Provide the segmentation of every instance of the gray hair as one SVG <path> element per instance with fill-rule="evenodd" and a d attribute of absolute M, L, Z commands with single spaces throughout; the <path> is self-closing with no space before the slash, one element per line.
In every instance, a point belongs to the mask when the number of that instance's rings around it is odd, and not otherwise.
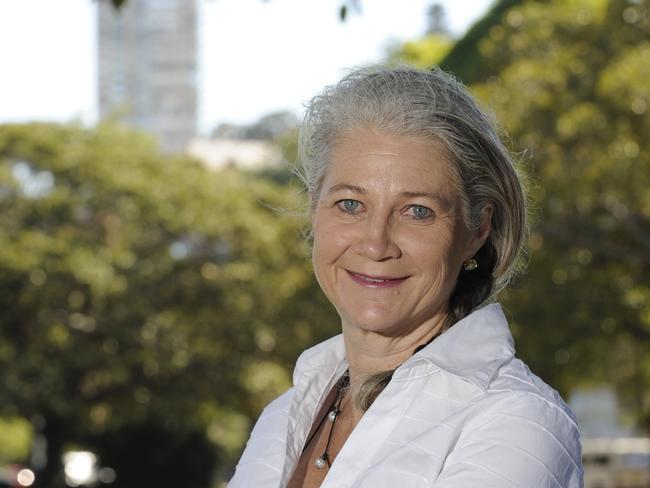
<path fill-rule="evenodd" d="M 316 207 L 333 145 L 348 132 L 360 128 L 372 128 L 392 134 L 425 138 L 441 145 L 452 164 L 455 183 L 463 200 L 465 224 L 471 229 L 478 229 L 487 206 L 492 206 L 491 228 L 485 243 L 475 256 L 479 266 L 473 271 L 462 271 L 450 298 L 448 327 L 464 317 L 481 304 L 493 298 L 522 267 L 522 248 L 527 236 L 527 210 L 523 180 L 512 157 L 499 138 L 496 123 L 486 114 L 465 87 L 452 76 L 439 69 L 423 70 L 410 67 L 393 68 L 378 66 L 353 70 L 338 83 L 328 87 L 306 105 L 306 111 L 299 137 L 299 156 L 304 172 L 302 176 L 308 191 L 312 212 Z M 367 380 L 366 393 L 360 395 L 360 406 L 365 410 L 390 379 L 392 372 L 385 372 Z"/>

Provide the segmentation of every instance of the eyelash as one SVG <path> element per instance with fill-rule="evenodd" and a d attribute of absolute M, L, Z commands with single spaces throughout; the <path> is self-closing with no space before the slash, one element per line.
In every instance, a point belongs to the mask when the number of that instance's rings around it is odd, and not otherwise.
<path fill-rule="evenodd" d="M 352 199 L 343 199 L 336 202 L 335 205 L 343 212 L 349 215 L 356 215 L 358 209 L 362 204 L 360 201 Z M 431 209 L 425 206 L 416 204 L 411 204 L 406 207 L 404 213 L 405 213 L 416 208 L 426 210 L 426 215 L 422 216 L 410 215 L 413 219 L 418 220 L 425 220 L 433 217 L 434 213 Z M 346 204 L 349 202 L 352 202 L 356 204 L 356 208 L 352 209 L 346 208 Z"/>

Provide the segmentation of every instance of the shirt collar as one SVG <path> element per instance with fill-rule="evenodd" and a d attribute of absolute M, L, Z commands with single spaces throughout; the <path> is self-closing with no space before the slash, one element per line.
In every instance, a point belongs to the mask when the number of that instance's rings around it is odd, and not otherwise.
<path fill-rule="evenodd" d="M 488 386 L 500 367 L 514 356 L 514 343 L 505 317 L 499 304 L 493 303 L 478 309 L 451 327 L 398 368 L 394 376 L 396 380 L 406 379 L 410 370 L 423 363 L 434 365 L 447 372 L 472 382 L 483 390 L 487 390 Z M 303 352 L 297 362 L 294 372 L 294 384 L 298 384 L 298 380 L 302 375 L 316 372 L 327 375 L 347 365 L 345 354 L 345 348 L 342 335 L 338 335 Z"/>
<path fill-rule="evenodd" d="M 514 342 L 504 314 L 499 304 L 493 303 L 476 310 L 444 332 L 430 344 L 417 353 L 400 367 L 396 373 L 396 379 L 404 376 L 408 370 L 424 362 L 432 364 L 456 376 L 466 379 L 485 391 L 501 366 L 513 358 L 515 353 Z"/>
<path fill-rule="evenodd" d="M 335 370 L 343 365 L 347 366 L 344 341 L 341 333 L 304 351 L 299 357 L 296 363 L 293 376 L 293 384 L 297 385 L 301 376 L 315 372 L 327 375 L 331 374 Z"/>

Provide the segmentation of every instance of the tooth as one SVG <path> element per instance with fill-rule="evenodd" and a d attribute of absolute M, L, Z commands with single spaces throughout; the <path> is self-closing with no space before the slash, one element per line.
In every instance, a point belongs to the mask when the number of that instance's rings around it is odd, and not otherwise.
<path fill-rule="evenodd" d="M 379 283 L 382 283 L 386 281 L 387 280 L 381 279 L 376 279 L 368 277 L 364 278 L 368 281 Z"/>

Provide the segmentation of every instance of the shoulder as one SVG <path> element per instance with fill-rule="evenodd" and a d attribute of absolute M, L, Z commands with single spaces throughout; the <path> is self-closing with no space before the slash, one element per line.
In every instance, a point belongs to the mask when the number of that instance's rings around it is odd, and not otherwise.
<path fill-rule="evenodd" d="M 496 376 L 490 384 L 486 394 L 482 399 L 485 408 L 484 412 L 489 412 L 493 415 L 510 413 L 541 423 L 551 428 L 556 426 L 569 431 L 577 433 L 577 422 L 575 416 L 558 392 L 547 384 L 537 376 L 519 359 L 514 358 L 501 367 Z"/>
<path fill-rule="evenodd" d="M 284 443 L 290 403 L 293 396 L 294 389 L 292 388 L 278 397 L 266 406 L 260 415 L 251 433 L 246 449 L 247 452 L 252 443 L 259 442 L 271 442 L 276 441 Z"/>
<path fill-rule="evenodd" d="M 558 393 L 531 372 L 522 361 L 515 358 L 500 369 L 485 394 L 475 400 L 474 413 L 461 430 L 455 449 L 450 454 L 443 478 L 448 480 L 459 479 L 469 466 L 481 475 L 493 480 L 493 484 L 488 483 L 483 486 L 550 487 L 581 487 L 583 475 L 580 438 L 575 417 Z"/>

